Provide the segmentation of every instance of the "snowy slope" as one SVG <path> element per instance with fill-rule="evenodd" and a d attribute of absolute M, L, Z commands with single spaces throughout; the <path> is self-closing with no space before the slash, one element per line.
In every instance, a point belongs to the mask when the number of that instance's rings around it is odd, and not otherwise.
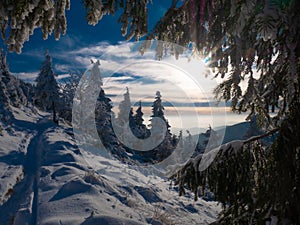
<path fill-rule="evenodd" d="M 51 121 L 50 115 L 41 112 L 33 113 L 29 110 L 14 109 L 14 114 L 16 118 L 10 126 L 8 125 L 0 138 L 0 169 L 1 173 L 0 182 L 1 190 L 0 225 L 10 224 L 16 225 L 35 224 L 51 225 L 58 224 L 82 225 L 119 224 L 207 224 L 216 220 L 217 216 L 221 209 L 216 202 L 207 202 L 201 199 L 195 203 L 190 196 L 179 197 L 177 191 L 171 186 L 169 181 L 150 174 L 148 170 L 121 164 L 116 160 L 108 159 L 98 156 L 91 155 L 87 152 L 80 152 L 76 146 L 72 136 L 72 128 L 62 122 L 59 127 Z M 89 165 L 84 158 L 88 158 Z M 93 172 L 97 169 L 98 173 Z"/>
<path fill-rule="evenodd" d="M 7 199 L 12 191 L 13 187 L 18 180 L 22 179 L 23 175 L 23 165 L 27 151 L 30 140 L 34 135 L 34 131 L 32 128 L 35 122 L 39 119 L 39 115 L 33 113 L 30 109 L 26 108 L 21 109 L 15 108 L 11 106 L 10 108 L 14 113 L 16 120 L 12 120 L 10 125 L 4 124 L 0 122 L 0 125 L 3 129 L 0 136 L 0 176 L 1 180 L 0 187 L 0 205 L 2 205 Z"/>

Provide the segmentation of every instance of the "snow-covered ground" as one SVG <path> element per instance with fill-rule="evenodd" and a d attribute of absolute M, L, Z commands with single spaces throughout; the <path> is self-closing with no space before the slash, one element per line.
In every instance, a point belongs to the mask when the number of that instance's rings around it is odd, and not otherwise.
<path fill-rule="evenodd" d="M 122 164 L 116 160 L 93 155 L 87 152 L 81 151 L 77 148 L 72 135 L 72 129 L 69 125 L 62 122 L 58 126 L 51 121 L 51 116 L 45 113 L 38 112 L 34 113 L 29 110 L 13 108 L 16 118 L 11 125 L 6 126 L 0 138 L 0 225 L 8 224 L 21 225 L 29 224 L 56 225 L 71 225 L 134 224 L 208 224 L 216 220 L 221 207 L 217 202 L 208 202 L 201 199 L 196 202 L 193 201 L 192 196 L 179 196 L 176 190 L 169 181 L 151 174 L 148 170 Z M 95 168 L 99 173 L 94 172 Z"/>

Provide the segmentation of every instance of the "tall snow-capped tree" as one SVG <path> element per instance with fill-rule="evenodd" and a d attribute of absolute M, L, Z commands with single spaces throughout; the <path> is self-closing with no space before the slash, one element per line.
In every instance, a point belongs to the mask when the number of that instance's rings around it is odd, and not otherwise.
<path fill-rule="evenodd" d="M 136 125 L 135 125 L 133 109 L 131 103 L 129 89 L 130 88 L 126 87 L 126 91 L 123 95 L 124 99 L 120 102 L 118 107 L 119 111 L 118 112 L 118 116 L 116 119 L 116 123 L 115 125 L 117 126 L 115 130 L 115 132 L 117 128 L 119 132 L 119 140 L 124 141 L 124 139 L 128 131 L 127 128 L 128 125 L 131 131 L 135 136 L 136 132 Z"/>
<path fill-rule="evenodd" d="M 110 150 L 113 149 L 113 146 L 116 145 L 117 141 L 115 136 L 114 135 L 111 124 L 111 118 L 112 110 L 111 99 L 107 97 L 103 89 L 101 88 L 97 101 L 96 105 L 95 114 L 95 119 L 97 127 L 98 133 L 105 147 L 109 148 Z"/>
<path fill-rule="evenodd" d="M 95 111 L 94 112 L 97 131 L 102 143 L 107 150 L 121 161 L 125 161 L 128 157 L 125 150 L 119 142 L 114 132 L 112 124 L 112 120 L 115 116 L 112 109 L 111 99 L 107 97 L 104 90 L 102 86 L 103 84 L 99 67 L 100 63 L 98 60 L 97 62 L 93 63 L 93 67 L 91 70 L 91 79 L 89 83 L 84 87 L 88 89 L 90 85 L 96 85 L 100 84 L 100 91 L 96 102 Z M 93 79 L 100 79 L 100 82 L 93 83 Z"/>
<path fill-rule="evenodd" d="M 144 114 L 142 110 L 142 103 L 140 100 L 139 103 L 138 107 L 136 111 L 136 114 L 134 115 L 135 129 L 136 130 L 135 134 L 138 138 L 142 138 L 142 139 L 146 138 L 150 136 L 150 132 L 146 125 L 145 126 L 143 116 Z"/>
<path fill-rule="evenodd" d="M 6 90 L 7 86 L 3 81 L 8 76 L 9 76 L 8 66 L 6 62 L 6 56 L 5 52 L 1 49 L 0 50 L 0 122 L 5 122 L 9 121 L 10 118 L 11 120 L 12 114 L 8 109 L 10 101 Z M 2 130 L 1 125 L 0 123 L 0 130 Z"/>
<path fill-rule="evenodd" d="M 126 87 L 126 91 L 123 96 L 124 96 L 124 98 L 119 104 L 119 110 L 117 120 L 117 122 L 120 127 L 124 127 L 125 124 L 129 122 L 130 123 L 132 124 L 133 122 L 133 114 L 131 102 L 130 97 L 129 89 L 130 88 Z"/>
<path fill-rule="evenodd" d="M 24 106 L 30 104 L 31 99 L 32 95 L 33 89 L 32 85 L 24 83 L 23 81 L 18 79 L 10 73 L 8 65 L 6 59 L 6 52 L 2 49 L 0 49 L 0 113 L 0 120 L 4 121 L 8 121 L 13 116 L 10 110 L 10 106 L 19 107 Z"/>
<path fill-rule="evenodd" d="M 170 126 L 167 120 L 164 115 L 164 107 L 162 103 L 161 95 L 160 91 L 157 91 L 156 94 L 155 101 L 153 102 L 152 109 L 152 113 L 151 118 L 152 116 L 151 123 L 151 127 L 150 131 L 152 135 L 156 133 L 156 132 L 160 133 L 161 132 L 158 128 L 156 122 L 154 122 L 153 118 L 156 117 L 161 119 L 165 124 L 167 129 L 165 135 L 165 137 L 162 143 L 161 142 L 157 148 L 156 148 L 154 153 L 156 158 L 160 161 L 164 159 L 170 155 L 174 149 L 174 147 L 172 144 L 172 135 L 170 131 Z"/>
<path fill-rule="evenodd" d="M 170 135 L 170 126 L 167 120 L 164 115 L 164 105 L 163 107 L 161 96 L 162 98 L 160 91 L 157 91 L 156 94 L 155 100 L 152 105 L 152 113 L 151 117 L 157 117 L 163 120 L 166 124 L 167 128 L 167 131 Z"/>
<path fill-rule="evenodd" d="M 119 141 L 114 132 L 112 124 L 112 120 L 114 116 L 112 109 L 111 99 L 106 96 L 105 92 L 102 87 L 101 89 L 96 103 L 95 116 L 95 120 L 98 134 L 105 148 L 113 155 L 117 158 L 122 161 L 126 161 L 128 159 L 128 155 L 126 154 L 125 149 Z"/>
<path fill-rule="evenodd" d="M 36 83 L 34 101 L 35 105 L 41 109 L 46 110 L 54 110 L 58 107 L 59 99 L 59 88 L 56 80 L 55 77 L 56 76 L 52 68 L 52 59 L 48 52 L 48 50 L 46 53 L 44 63 L 43 61 L 42 66 L 37 78 L 35 79 Z"/>

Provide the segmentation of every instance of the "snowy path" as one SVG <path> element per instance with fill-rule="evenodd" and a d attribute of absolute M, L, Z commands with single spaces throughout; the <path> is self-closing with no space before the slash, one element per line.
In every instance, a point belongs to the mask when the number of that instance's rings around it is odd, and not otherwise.
<path fill-rule="evenodd" d="M 123 164 L 116 160 L 94 155 L 84 151 L 79 151 L 73 137 L 69 135 L 71 126 L 61 123 L 59 127 L 47 118 L 49 114 L 25 117 L 20 111 L 19 118 L 14 121 L 13 130 L 18 132 L 18 143 L 24 145 L 20 151 L 25 152 L 14 157 L 20 169 L 21 164 L 24 169 L 24 178 L 14 186 L 12 195 L 8 199 L 0 208 L 0 225 L 33 225 L 42 224 L 46 225 L 67 224 L 75 225 L 96 224 L 124 224 L 128 225 L 155 224 L 197 225 L 210 223 L 216 220 L 221 209 L 216 202 L 207 202 L 201 199 L 197 202 L 193 202 L 189 196 L 178 196 L 178 192 L 170 186 L 169 181 L 153 175 L 149 170 Z M 7 135 L 7 140 L 15 140 L 11 137 L 17 132 L 12 132 L 12 136 Z M 18 148 L 18 144 L 11 146 L 11 152 Z M 95 174 L 91 169 L 97 170 L 100 174 Z M 6 155 L 13 156 L 8 150 Z"/>
<path fill-rule="evenodd" d="M 43 149 L 42 138 L 43 138 L 43 134 L 48 128 L 53 126 L 53 123 L 44 117 L 38 121 L 37 124 L 32 123 L 23 121 L 17 121 L 18 125 L 22 128 L 27 129 L 31 129 L 34 134 L 28 146 L 27 153 L 25 158 L 24 167 L 24 179 L 19 182 L 14 188 L 14 192 L 9 199 L 0 209 L 0 224 L 4 225 L 8 224 L 14 220 L 15 224 L 19 224 L 18 220 L 22 225 L 26 224 L 35 225 L 37 224 L 37 217 L 38 195 L 38 187 L 40 175 L 39 166 L 40 168 L 40 161 Z"/>

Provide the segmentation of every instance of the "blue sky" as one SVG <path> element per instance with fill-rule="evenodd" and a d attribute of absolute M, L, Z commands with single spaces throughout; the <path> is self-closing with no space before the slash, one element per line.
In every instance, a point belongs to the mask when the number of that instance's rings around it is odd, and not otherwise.
<path fill-rule="evenodd" d="M 20 78 L 29 81 L 34 80 L 38 73 L 47 48 L 53 59 L 53 63 L 54 71 L 61 77 L 67 76 L 69 70 L 74 71 L 78 70 L 84 71 L 91 65 L 90 60 L 100 59 L 101 63 L 100 67 L 104 82 L 104 88 L 106 93 L 110 95 L 117 109 L 117 104 L 121 99 L 128 85 L 131 95 L 132 104 L 140 100 L 144 102 L 153 102 L 154 97 L 157 90 L 162 92 L 163 100 L 179 107 L 169 108 L 168 112 L 169 116 L 175 116 L 190 119 L 190 124 L 197 126 L 196 120 L 199 115 L 204 113 L 214 120 L 213 114 L 221 115 L 221 121 L 224 122 L 224 112 L 200 111 L 191 105 L 191 103 L 206 102 L 213 101 L 212 89 L 217 86 L 218 80 L 212 80 L 210 75 L 207 79 L 205 76 L 208 72 L 202 59 L 195 57 L 189 63 L 185 55 L 176 61 L 173 56 L 166 58 L 161 62 L 155 61 L 155 52 L 148 52 L 142 56 L 136 50 L 139 43 L 125 41 L 121 34 L 120 25 L 117 21 L 119 16 L 118 12 L 115 16 L 106 16 L 95 26 L 88 25 L 85 19 L 85 10 L 80 1 L 75 0 L 71 2 L 71 10 L 67 12 L 67 34 L 61 37 L 60 41 L 55 41 L 52 34 L 47 40 L 43 40 L 41 30 L 36 28 L 34 35 L 31 36 L 29 41 L 25 43 L 21 54 L 11 53 L 8 54 L 8 61 L 11 72 Z M 153 4 L 149 4 L 149 31 L 153 28 L 155 24 L 164 14 L 171 3 L 171 0 L 152 0 Z M 2 48 L 6 49 L 1 40 Z M 219 123 L 216 126 L 224 125 Z"/>
<path fill-rule="evenodd" d="M 47 48 L 53 60 L 54 71 L 62 77 L 70 71 L 85 71 L 90 64 L 91 59 L 101 59 L 101 71 L 106 70 L 107 76 L 113 76 L 112 72 L 120 73 L 119 69 L 130 64 L 138 60 L 152 60 L 156 58 L 154 53 L 142 56 L 136 52 L 131 51 L 132 47 L 138 49 L 138 44 L 133 41 L 127 43 L 122 36 L 120 29 L 121 25 L 117 22 L 120 12 L 113 16 L 104 16 L 102 20 L 95 26 L 89 26 L 85 18 L 86 13 L 81 1 L 75 0 L 71 2 L 71 9 L 66 12 L 67 20 L 67 34 L 61 37 L 59 41 L 56 42 L 52 34 L 47 40 L 43 40 L 41 29 L 36 29 L 34 35 L 31 36 L 29 41 L 25 43 L 21 54 L 11 53 L 8 54 L 8 61 L 11 72 L 20 78 L 29 81 L 34 80 L 38 73 Z M 147 85 L 148 90 L 155 87 L 162 88 L 166 91 L 167 84 L 160 78 L 161 74 L 168 74 L 169 80 L 173 79 L 169 71 L 160 71 L 156 70 L 156 65 L 152 63 L 143 68 L 143 66 L 122 71 L 123 76 L 110 79 L 110 84 L 107 84 L 106 89 L 123 92 L 124 86 L 141 82 Z M 153 28 L 155 24 L 164 14 L 171 4 L 172 0 L 155 0 L 148 4 L 149 12 L 149 31 Z M 203 63 L 199 62 L 200 66 L 194 65 L 194 72 L 198 75 L 203 75 L 204 72 Z M 179 64 L 179 62 L 169 59 L 167 61 L 175 65 Z M 206 92 L 211 91 L 215 85 L 209 85 L 210 89 Z M 203 99 L 196 99 L 195 102 L 203 102 Z M 186 64 L 184 67 L 190 67 L 190 65 L 181 61 L 181 63 Z M 209 82 L 208 79 L 204 82 L 216 84 L 215 82 Z M 181 81 L 184 82 L 186 76 L 183 76 Z M 157 91 L 154 89 L 152 95 Z M 151 73 L 155 71 L 154 75 Z"/>
<path fill-rule="evenodd" d="M 10 65 L 10 70 L 17 73 L 22 72 L 35 72 L 39 69 L 45 53 L 46 49 L 49 49 L 50 53 L 63 54 L 68 51 L 81 48 L 102 42 L 107 42 L 114 45 L 120 41 L 124 41 L 124 37 L 121 36 L 120 25 L 117 21 L 119 16 L 119 12 L 114 16 L 106 16 L 95 26 L 88 25 L 85 18 L 86 14 L 84 7 L 81 2 L 82 1 L 74 0 L 71 3 L 71 10 L 66 12 L 67 20 L 67 34 L 61 37 L 60 41 L 55 41 L 53 34 L 47 40 L 43 40 L 41 29 L 36 29 L 33 36 L 32 34 L 29 41 L 25 43 L 21 54 L 11 53 L 8 54 L 8 61 Z M 153 4 L 149 4 L 149 29 L 153 28 L 154 25 L 164 13 L 170 4 L 171 0 L 166 0 L 162 1 L 158 0 L 153 0 Z M 53 57 L 54 64 L 63 63 L 57 58 Z M 0 42 L 0 47 L 7 49 L 3 44 L 2 38 Z M 55 72 L 59 73 L 62 72 L 58 70 Z"/>

